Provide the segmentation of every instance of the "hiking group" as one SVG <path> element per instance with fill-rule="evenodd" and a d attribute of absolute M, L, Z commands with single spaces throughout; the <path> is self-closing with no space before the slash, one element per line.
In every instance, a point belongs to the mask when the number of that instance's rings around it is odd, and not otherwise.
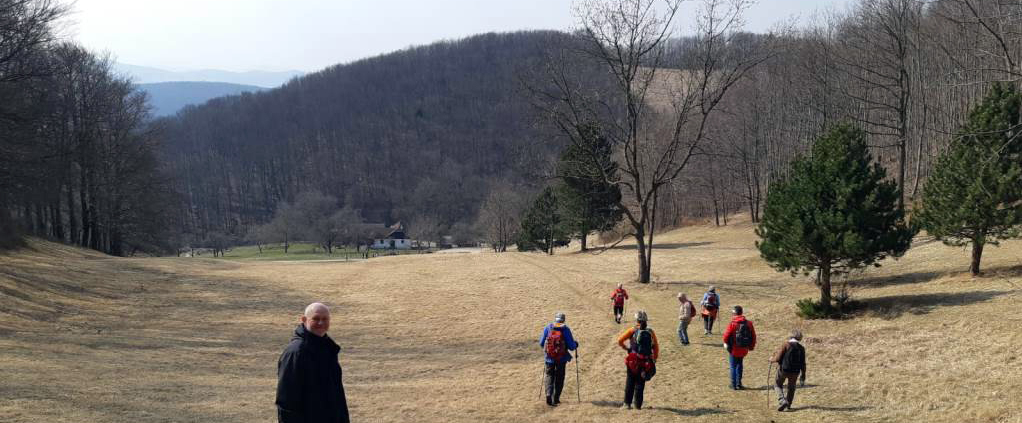
<path fill-rule="evenodd" d="M 342 379 L 342 370 L 337 358 L 341 348 L 327 335 L 330 325 L 330 309 L 322 303 L 311 303 L 300 316 L 291 341 L 278 359 L 278 383 L 276 397 L 277 414 L 279 423 L 316 422 L 345 423 L 350 421 Z M 638 310 L 634 313 L 635 323 L 617 337 L 617 343 L 625 352 L 625 382 L 623 408 L 643 408 L 646 383 L 656 375 L 656 363 L 660 355 L 660 344 L 655 332 L 648 324 L 649 319 L 645 310 Z M 579 386 L 579 344 L 566 322 L 565 313 L 558 312 L 551 323 L 544 327 L 539 342 L 545 354 L 543 386 L 547 405 L 552 407 L 560 404 L 568 362 L 575 360 L 577 398 L 581 401 Z M 778 364 L 773 384 L 778 400 L 778 411 L 790 410 L 796 390 L 796 378 L 804 386 L 806 375 L 806 352 L 801 343 L 802 333 L 795 329 L 770 360 L 771 365 Z M 728 352 L 730 372 L 730 387 L 735 390 L 742 390 L 743 359 L 756 348 L 756 332 L 752 322 L 745 318 L 743 308 L 736 304 L 732 309 L 733 318 L 723 333 L 723 347 Z M 712 335 L 712 327 L 721 303 L 715 287 L 711 287 L 701 301 L 705 335 Z M 688 325 L 695 316 L 695 307 L 684 293 L 679 293 L 679 340 L 683 346 L 689 345 Z M 615 323 L 621 323 L 628 294 L 620 283 L 613 294 Z"/>
<path fill-rule="evenodd" d="M 617 345 L 627 352 L 625 359 L 625 383 L 623 409 L 642 409 L 646 384 L 656 373 L 656 363 L 660 354 L 660 344 L 654 331 L 648 324 L 648 314 L 643 309 L 634 312 L 635 324 L 620 334 L 617 339 Z M 544 378 L 544 388 L 547 406 L 557 406 L 560 402 L 567 365 L 572 359 L 570 351 L 574 351 L 577 360 L 579 345 L 566 323 L 565 313 L 557 312 L 552 323 L 544 327 L 539 342 L 545 353 Z M 801 344 L 802 333 L 795 329 L 769 361 L 771 368 L 777 363 L 777 371 L 773 383 L 778 399 L 778 411 L 790 410 L 796 390 L 796 378 L 804 386 L 806 374 L 806 352 Z M 728 355 L 730 388 L 734 390 L 746 389 L 742 383 L 745 357 L 756 348 L 757 338 L 754 323 L 746 318 L 742 306 L 735 305 L 731 308 L 732 318 L 722 335 L 723 347 Z M 711 336 L 721 302 L 715 286 L 710 286 L 700 302 L 704 328 L 704 336 Z M 681 346 L 689 346 L 688 326 L 696 315 L 695 307 L 685 293 L 679 293 L 679 320 L 678 335 Z M 614 321 L 620 325 L 623 318 L 625 302 L 630 298 L 622 283 L 612 293 Z M 578 363 L 576 359 L 576 390 L 578 393 Z"/>

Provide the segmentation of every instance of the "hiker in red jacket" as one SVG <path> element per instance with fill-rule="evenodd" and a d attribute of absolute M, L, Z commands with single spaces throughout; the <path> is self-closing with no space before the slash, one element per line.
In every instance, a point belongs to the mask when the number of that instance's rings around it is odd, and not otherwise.
<path fill-rule="evenodd" d="M 626 291 L 623 287 L 623 284 L 619 284 L 616 289 L 612 295 L 611 299 L 613 300 L 613 309 L 616 323 L 620 324 L 621 322 L 624 310 L 624 302 L 628 299 L 628 295 Z"/>
<path fill-rule="evenodd" d="M 729 352 L 730 364 L 731 388 L 735 390 L 740 390 L 745 388 L 742 384 L 743 360 L 746 355 L 755 348 L 756 342 L 756 334 L 752 322 L 747 320 L 743 314 L 743 308 L 736 304 L 732 310 L 733 318 L 723 335 L 724 348 Z"/>

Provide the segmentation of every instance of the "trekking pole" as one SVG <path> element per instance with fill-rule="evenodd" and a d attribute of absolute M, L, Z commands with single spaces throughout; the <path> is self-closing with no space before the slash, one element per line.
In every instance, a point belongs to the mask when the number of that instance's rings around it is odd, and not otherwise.
<path fill-rule="evenodd" d="M 576 386 L 577 398 L 579 403 L 581 402 L 580 395 L 580 388 L 579 365 L 579 352 L 577 347 L 575 352 L 576 370 Z"/>
<path fill-rule="evenodd" d="M 767 408 L 769 411 L 770 407 L 770 398 L 771 384 L 770 377 L 772 372 L 773 362 L 770 362 L 768 366 L 767 377 L 767 383 L 768 389 L 766 390 L 767 400 Z"/>
<path fill-rule="evenodd" d="M 541 388 L 539 392 L 540 393 L 539 397 L 541 400 L 543 396 L 545 391 L 545 384 L 546 370 L 546 366 L 544 362 L 544 365 L 541 371 L 540 386 Z"/>

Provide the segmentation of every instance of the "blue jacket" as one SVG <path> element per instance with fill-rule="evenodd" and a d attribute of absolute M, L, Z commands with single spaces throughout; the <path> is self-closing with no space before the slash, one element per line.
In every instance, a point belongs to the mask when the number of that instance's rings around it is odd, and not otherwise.
<path fill-rule="evenodd" d="M 708 292 L 704 294 L 700 305 L 705 305 L 709 304 L 711 306 L 719 308 L 720 304 L 720 298 L 718 294 Z M 708 301 L 712 294 L 714 298 L 714 301 Z"/>
<path fill-rule="evenodd" d="M 573 351 L 577 349 L 578 345 L 574 339 L 570 328 L 566 325 L 557 323 L 555 328 L 555 323 L 549 323 L 544 329 L 540 338 L 539 343 L 541 347 L 545 347 L 545 342 L 551 330 L 559 330 L 563 332 L 563 335 L 567 349 Z M 572 360 L 571 354 L 566 354 L 561 361 L 565 363 Z M 546 357 L 545 362 L 551 364 L 555 361 L 549 357 Z"/>

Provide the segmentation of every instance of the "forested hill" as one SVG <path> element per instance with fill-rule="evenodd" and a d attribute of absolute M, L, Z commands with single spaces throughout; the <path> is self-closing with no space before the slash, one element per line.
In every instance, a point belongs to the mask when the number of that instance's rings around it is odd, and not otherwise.
<path fill-rule="evenodd" d="M 172 115 L 185 106 L 192 104 L 201 104 L 212 98 L 229 95 L 235 95 L 245 92 L 256 92 L 266 89 L 256 86 L 217 82 L 191 81 L 177 81 L 173 82 L 146 83 L 135 85 L 138 89 L 147 93 L 149 97 L 149 102 L 154 116 L 165 116 Z"/>
<path fill-rule="evenodd" d="M 532 110 L 522 92 L 518 71 L 540 60 L 545 48 L 568 37 L 559 32 L 521 32 L 499 34 L 486 34 L 414 48 L 333 67 L 294 80 L 275 90 L 215 99 L 202 106 L 187 107 L 177 116 L 164 120 L 167 161 L 186 196 L 188 226 L 201 236 L 209 231 L 236 232 L 243 226 L 268 220 L 280 200 L 291 201 L 300 191 L 319 190 L 360 211 L 367 221 L 383 222 L 412 219 L 428 213 L 446 224 L 471 221 L 491 182 L 514 177 L 514 164 L 527 152 L 530 157 L 553 154 L 554 148 L 534 131 Z"/>

